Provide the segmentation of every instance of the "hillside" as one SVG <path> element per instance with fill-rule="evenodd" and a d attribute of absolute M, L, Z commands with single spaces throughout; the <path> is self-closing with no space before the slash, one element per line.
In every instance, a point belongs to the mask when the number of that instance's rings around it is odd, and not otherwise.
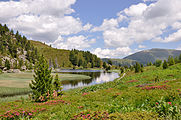
<path fill-rule="evenodd" d="M 145 50 L 135 53 L 124 58 L 125 59 L 135 60 L 143 64 L 147 64 L 148 62 L 152 62 L 152 63 L 156 61 L 158 59 L 162 60 L 166 60 L 169 56 L 171 56 L 175 57 L 180 55 L 181 54 L 181 50 L 164 49 L 163 49 L 152 49 L 148 50 Z"/>
<path fill-rule="evenodd" d="M 126 66 L 134 65 L 136 61 L 135 60 L 125 59 L 117 59 L 107 58 L 103 58 L 102 60 L 103 62 L 107 62 L 107 64 L 109 60 L 111 60 L 113 65 L 119 66 L 119 65 L 123 66 L 127 65 Z"/>
<path fill-rule="evenodd" d="M 7 24 L 3 25 L 0 24 L 0 69 L 4 70 L 6 69 L 10 69 L 14 70 L 15 69 L 19 69 L 23 70 L 32 69 L 39 55 L 43 54 L 44 56 L 47 60 L 50 66 L 55 68 L 60 67 L 71 67 L 76 66 L 84 68 L 88 68 L 101 67 L 101 59 L 96 56 L 88 51 L 70 50 L 66 50 L 53 48 L 45 44 L 38 41 L 27 40 L 27 38 L 26 37 L 21 35 L 18 31 L 15 34 L 14 31 L 9 29 L 6 25 Z"/>
<path fill-rule="evenodd" d="M 30 43 L 25 36 L 21 36 L 18 31 L 14 35 L 14 31 L 9 29 L 6 25 L 7 24 L 3 25 L 0 24 L 0 64 L 1 70 L 5 70 L 15 69 L 19 69 L 23 70 L 32 69 L 33 63 L 34 65 L 38 57 L 37 49 L 31 44 Z"/>
<path fill-rule="evenodd" d="M 93 54 L 88 51 L 83 51 L 75 50 L 69 50 L 59 49 L 53 48 L 45 44 L 38 41 L 34 41 L 30 40 L 31 45 L 32 44 L 38 49 L 39 53 L 44 55 L 47 60 L 48 61 L 49 61 L 51 67 L 55 63 L 57 67 L 70 67 L 77 66 L 85 68 L 96 67 L 101 67 L 101 59 L 97 57 L 97 56 Z"/>
<path fill-rule="evenodd" d="M 71 62 L 69 60 L 70 51 L 68 50 L 59 49 L 53 48 L 41 42 L 37 41 L 30 40 L 30 43 L 34 45 L 38 50 L 40 54 L 43 54 L 45 58 L 49 61 L 50 59 L 52 60 L 56 60 L 58 65 L 61 66 L 67 67 L 71 67 Z"/>

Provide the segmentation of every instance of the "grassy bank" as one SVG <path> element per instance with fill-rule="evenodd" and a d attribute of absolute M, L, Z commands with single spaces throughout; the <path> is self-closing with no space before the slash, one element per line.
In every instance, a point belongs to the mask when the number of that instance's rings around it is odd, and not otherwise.
<path fill-rule="evenodd" d="M 32 117 L 35 119 L 61 119 L 65 120 L 72 119 L 91 119 L 118 119 L 139 120 L 139 119 L 143 120 L 174 119 L 181 119 L 181 112 L 180 114 L 181 106 L 181 69 L 181 64 L 176 65 L 172 66 L 165 70 L 160 69 L 162 68 L 150 67 L 146 67 L 143 73 L 139 73 L 135 74 L 134 72 L 128 72 L 123 79 L 116 79 L 115 81 L 97 85 L 66 91 L 62 97 L 46 103 L 33 103 L 28 100 L 27 101 L 11 102 L 9 107 L 4 107 L 10 103 L 4 104 L 0 104 L 1 109 L 0 114 L 4 115 L 8 110 L 17 111 L 25 110 L 31 113 L 30 115 L 27 115 L 27 117 Z M 35 112 L 31 112 L 31 111 L 38 110 Z"/>

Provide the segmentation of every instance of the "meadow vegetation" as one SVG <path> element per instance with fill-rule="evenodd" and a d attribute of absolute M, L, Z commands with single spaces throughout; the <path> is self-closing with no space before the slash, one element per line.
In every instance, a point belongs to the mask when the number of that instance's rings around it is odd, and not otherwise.
<path fill-rule="evenodd" d="M 0 109 L 1 118 L 10 117 L 18 118 L 49 119 L 70 119 L 74 120 L 81 119 L 128 119 L 141 119 L 145 120 L 152 119 L 173 119 L 177 120 L 181 119 L 181 71 L 181 64 L 177 64 L 165 69 L 158 67 L 152 66 L 144 67 L 144 72 L 136 73 L 133 71 L 127 71 L 125 77 L 121 79 L 119 78 L 111 82 L 101 84 L 92 86 L 65 91 L 63 96 L 54 98 L 54 100 L 50 100 L 46 102 L 40 103 L 34 103 L 27 99 L 21 99 L 18 101 L 2 103 L 0 104 L 1 110 Z"/>

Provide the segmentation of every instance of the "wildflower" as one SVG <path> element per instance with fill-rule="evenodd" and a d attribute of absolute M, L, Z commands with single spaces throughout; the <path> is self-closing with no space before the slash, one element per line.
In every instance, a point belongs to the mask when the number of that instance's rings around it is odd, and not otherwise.
<path fill-rule="evenodd" d="M 83 93 L 82 96 L 88 95 L 88 93 Z"/>
<path fill-rule="evenodd" d="M 29 113 L 30 116 L 32 116 L 32 113 Z"/>
<path fill-rule="evenodd" d="M 157 105 L 160 103 L 156 102 Z"/>
<path fill-rule="evenodd" d="M 170 102 L 167 103 L 170 105 L 172 105 L 172 103 Z"/>

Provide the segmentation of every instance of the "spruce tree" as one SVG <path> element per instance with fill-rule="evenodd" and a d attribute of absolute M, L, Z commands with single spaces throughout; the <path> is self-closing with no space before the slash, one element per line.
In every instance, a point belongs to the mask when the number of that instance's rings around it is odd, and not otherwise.
<path fill-rule="evenodd" d="M 181 64 L 181 53 L 179 56 L 179 61 Z"/>
<path fill-rule="evenodd" d="M 174 58 L 172 56 L 169 61 L 169 66 L 176 64 L 175 63 Z"/>
<path fill-rule="evenodd" d="M 7 69 L 8 71 L 10 68 L 10 64 L 9 60 L 6 59 L 5 62 L 5 66 Z"/>
<path fill-rule="evenodd" d="M 141 68 L 140 64 L 137 62 L 136 61 L 135 69 L 135 73 L 136 73 L 140 72 Z"/>
<path fill-rule="evenodd" d="M 106 69 L 107 67 L 106 62 L 103 62 L 103 68 Z"/>
<path fill-rule="evenodd" d="M 164 60 L 163 67 L 163 69 L 167 69 L 168 68 L 168 64 L 167 64 L 166 60 Z"/>
<path fill-rule="evenodd" d="M 34 77 L 34 81 L 33 79 L 29 85 L 32 90 L 32 96 L 33 100 L 37 101 L 35 102 L 46 101 L 51 98 L 53 90 L 52 89 L 52 83 L 53 77 L 51 75 L 51 69 L 49 69 L 49 64 L 48 66 L 47 62 L 43 56 L 39 57 L 38 61 L 35 66 L 34 70 L 35 74 L 33 75 Z"/>
<path fill-rule="evenodd" d="M 62 85 L 58 75 L 57 73 L 54 79 L 54 83 L 53 81 L 54 90 L 58 93 L 58 97 L 60 95 L 62 95 L 62 90 L 61 92 L 62 88 Z"/>

